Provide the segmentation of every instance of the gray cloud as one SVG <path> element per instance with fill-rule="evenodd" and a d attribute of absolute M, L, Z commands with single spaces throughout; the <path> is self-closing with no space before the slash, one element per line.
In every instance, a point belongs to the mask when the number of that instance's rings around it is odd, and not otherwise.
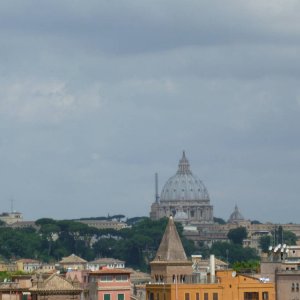
<path fill-rule="evenodd" d="M 221 5 L 219 1 L 189 1 L 184 5 L 178 1 L 90 1 L 86 3 L 79 1 L 6 1 L 0 3 L 0 146 L 2 210 L 9 210 L 9 197 L 15 198 L 15 208 L 22 211 L 27 220 L 47 216 L 61 218 L 103 215 L 110 213 L 124 213 L 129 216 L 147 215 L 154 197 L 153 173 L 159 171 L 161 185 L 175 172 L 181 151 L 185 149 L 194 171 L 207 185 L 217 216 L 227 218 L 236 203 L 246 217 L 264 221 L 297 222 L 299 186 L 297 180 L 300 168 L 298 131 L 300 102 L 299 77 L 299 3 L 295 1 L 258 1 L 244 2 L 232 0 Z"/>

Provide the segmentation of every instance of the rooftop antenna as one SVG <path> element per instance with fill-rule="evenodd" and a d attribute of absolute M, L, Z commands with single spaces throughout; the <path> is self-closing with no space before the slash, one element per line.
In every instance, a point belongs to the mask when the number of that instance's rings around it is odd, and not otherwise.
<path fill-rule="evenodd" d="M 158 173 L 155 173 L 155 202 L 158 203 L 159 201 L 158 185 Z"/>
<path fill-rule="evenodd" d="M 11 196 L 10 200 L 11 204 L 11 213 L 15 212 L 14 211 L 13 208 L 13 204 L 14 200 Z"/>

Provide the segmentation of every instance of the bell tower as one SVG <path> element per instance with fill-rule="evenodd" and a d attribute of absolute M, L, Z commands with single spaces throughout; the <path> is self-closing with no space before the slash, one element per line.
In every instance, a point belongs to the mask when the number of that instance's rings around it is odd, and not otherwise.
<path fill-rule="evenodd" d="M 156 282 L 172 283 L 173 282 L 185 282 L 187 276 L 193 274 L 192 262 L 188 260 L 175 225 L 174 221 L 171 215 L 159 247 L 154 260 L 150 262 L 151 270 L 151 275 L 152 279 Z"/>

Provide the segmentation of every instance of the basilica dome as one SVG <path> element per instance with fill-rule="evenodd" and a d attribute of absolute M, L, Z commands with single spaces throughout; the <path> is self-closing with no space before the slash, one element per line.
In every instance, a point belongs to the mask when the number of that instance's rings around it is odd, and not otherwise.
<path fill-rule="evenodd" d="M 201 200 L 210 201 L 208 192 L 206 188 L 202 182 L 197 176 L 193 175 L 190 169 L 189 161 L 187 159 L 183 151 L 183 155 L 180 161 L 179 160 L 178 170 L 176 174 L 170 178 L 168 180 L 164 186 L 161 193 L 160 201 L 171 201 L 190 200 L 192 201 L 197 200 Z"/>

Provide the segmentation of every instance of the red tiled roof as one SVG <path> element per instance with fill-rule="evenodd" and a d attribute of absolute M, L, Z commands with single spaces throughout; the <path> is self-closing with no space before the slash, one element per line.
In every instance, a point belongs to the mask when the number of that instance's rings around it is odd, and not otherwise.
<path fill-rule="evenodd" d="M 71 255 L 67 257 L 63 257 L 61 261 L 60 260 L 60 264 L 72 264 L 79 263 L 83 264 L 88 262 L 87 261 L 78 256 L 74 254 L 71 254 Z"/>
<path fill-rule="evenodd" d="M 24 258 L 26 259 L 20 259 L 15 262 L 31 263 L 39 263 L 39 261 L 32 259 L 28 259 Z"/>
<path fill-rule="evenodd" d="M 53 274 L 45 280 L 41 282 L 40 283 L 40 287 L 39 284 L 29 289 L 32 292 L 36 292 L 49 291 L 55 292 L 53 291 L 64 293 L 62 292 L 70 291 L 74 291 L 79 292 L 83 291 L 81 289 L 74 286 L 70 281 L 63 277 L 57 274 Z"/>
<path fill-rule="evenodd" d="M 100 269 L 102 270 L 93 271 L 89 272 L 89 275 L 108 274 L 128 274 L 132 273 L 132 271 L 127 269 Z"/>

